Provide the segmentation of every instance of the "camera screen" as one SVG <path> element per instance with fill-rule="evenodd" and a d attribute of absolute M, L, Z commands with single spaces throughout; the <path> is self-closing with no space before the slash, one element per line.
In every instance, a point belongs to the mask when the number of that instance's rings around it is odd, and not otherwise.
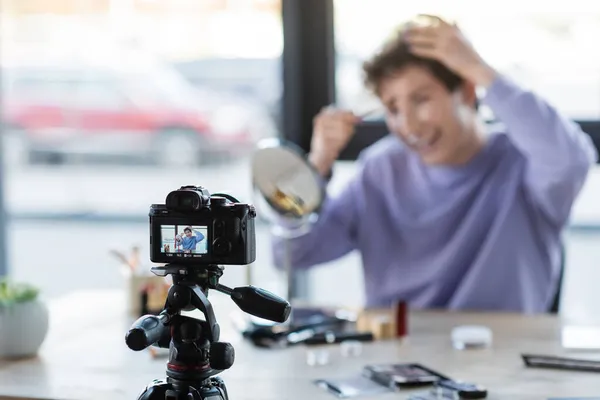
<path fill-rule="evenodd" d="M 161 225 L 161 253 L 186 256 L 188 254 L 192 257 L 196 255 L 200 256 L 207 253 L 208 230 L 206 226 L 171 225 Z"/>

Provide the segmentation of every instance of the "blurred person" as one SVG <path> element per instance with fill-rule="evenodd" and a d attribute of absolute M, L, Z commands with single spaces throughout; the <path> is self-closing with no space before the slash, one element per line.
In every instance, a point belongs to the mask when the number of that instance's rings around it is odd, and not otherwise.
<path fill-rule="evenodd" d="M 201 232 L 195 231 L 192 233 L 191 227 L 185 227 L 183 235 L 177 235 L 176 240 L 177 244 L 182 244 L 182 249 L 184 253 L 191 253 L 195 251 L 197 243 L 201 242 L 205 237 Z"/>
<path fill-rule="evenodd" d="M 391 134 L 360 152 L 358 172 L 339 194 L 326 197 L 318 219 L 309 233 L 291 240 L 292 262 L 295 268 L 307 268 L 334 260 L 354 250 L 361 251 L 367 307 L 386 307 L 399 300 L 406 301 L 412 308 L 434 308 L 514 311 L 531 313 L 548 312 L 557 291 L 562 257 L 561 234 L 590 168 L 597 161 L 597 152 L 588 136 L 536 93 L 521 87 L 489 65 L 473 47 L 456 25 L 432 16 L 435 23 L 427 26 L 404 25 L 363 67 L 366 86 L 371 89 L 385 107 L 385 120 Z M 327 182 L 335 161 L 352 136 L 359 118 L 350 112 L 326 107 L 315 119 L 309 160 Z M 488 132 L 478 117 L 476 87 L 486 90 L 481 100 L 505 126 L 501 132 Z M 283 248 L 277 238 L 273 238 L 273 256 L 278 267 L 282 264 Z M 336 286 L 343 291 L 343 280 Z"/>

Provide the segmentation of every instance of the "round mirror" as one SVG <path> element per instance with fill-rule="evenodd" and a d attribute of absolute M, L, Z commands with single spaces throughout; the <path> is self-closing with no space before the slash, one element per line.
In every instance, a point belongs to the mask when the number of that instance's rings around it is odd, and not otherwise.
<path fill-rule="evenodd" d="M 324 195 L 324 189 L 317 171 L 310 165 L 301 149 L 293 144 L 276 139 L 269 139 L 259 143 L 259 149 L 255 152 L 252 162 L 253 183 L 255 190 L 259 192 L 264 202 L 280 216 L 297 220 L 304 219 L 317 212 L 323 201 Z"/>

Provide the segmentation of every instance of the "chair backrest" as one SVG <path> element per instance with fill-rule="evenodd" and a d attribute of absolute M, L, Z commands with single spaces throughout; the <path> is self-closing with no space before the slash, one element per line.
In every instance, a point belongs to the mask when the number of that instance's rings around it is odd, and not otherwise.
<path fill-rule="evenodd" d="M 565 246 L 563 241 L 561 241 L 561 260 L 559 276 L 558 284 L 554 298 L 550 308 L 548 312 L 552 314 L 557 314 L 559 311 L 561 294 L 563 282 L 564 273 L 566 261 L 566 251 Z"/>

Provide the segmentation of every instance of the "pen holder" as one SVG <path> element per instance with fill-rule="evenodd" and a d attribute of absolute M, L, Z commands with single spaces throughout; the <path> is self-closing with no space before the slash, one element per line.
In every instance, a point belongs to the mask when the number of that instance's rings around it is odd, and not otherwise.
<path fill-rule="evenodd" d="M 128 312 L 130 316 L 137 318 L 146 314 L 152 314 L 157 315 L 163 309 L 168 294 L 169 286 L 169 282 L 163 277 L 152 275 L 146 275 L 138 274 L 128 271 L 123 274 L 125 275 Z"/>

